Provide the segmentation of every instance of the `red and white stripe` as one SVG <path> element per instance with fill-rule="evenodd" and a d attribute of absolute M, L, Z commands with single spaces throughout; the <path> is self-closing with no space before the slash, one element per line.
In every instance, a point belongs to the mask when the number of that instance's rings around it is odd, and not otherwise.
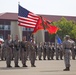
<path fill-rule="evenodd" d="M 40 17 L 30 12 L 27 17 L 24 17 L 18 16 L 18 21 L 20 26 L 22 26 L 30 28 L 35 28 L 36 25 L 38 21 L 39 18 Z"/>

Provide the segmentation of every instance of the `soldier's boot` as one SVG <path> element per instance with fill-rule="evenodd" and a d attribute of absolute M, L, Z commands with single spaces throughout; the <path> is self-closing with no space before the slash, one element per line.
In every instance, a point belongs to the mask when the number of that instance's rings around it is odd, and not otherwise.
<path fill-rule="evenodd" d="M 29 67 L 27 65 L 23 64 L 23 67 Z"/>
<path fill-rule="evenodd" d="M 37 67 L 35 65 L 31 65 L 31 67 Z"/>
<path fill-rule="evenodd" d="M 49 57 L 48 60 L 51 60 Z"/>
<path fill-rule="evenodd" d="M 21 67 L 17 64 L 15 64 L 15 67 Z"/>
<path fill-rule="evenodd" d="M 71 68 L 67 67 L 62 71 L 70 71 L 70 69 Z"/>
<path fill-rule="evenodd" d="M 43 60 L 46 60 L 46 58 L 43 58 Z"/>
<path fill-rule="evenodd" d="M 33 64 L 31 64 L 31 67 L 37 67 Z"/>
<path fill-rule="evenodd" d="M 7 65 L 7 67 L 11 68 L 12 66 L 11 65 Z"/>
<path fill-rule="evenodd" d="M 42 60 L 40 57 L 39 60 Z"/>
<path fill-rule="evenodd" d="M 75 57 L 71 58 L 74 60 L 75 60 Z"/>

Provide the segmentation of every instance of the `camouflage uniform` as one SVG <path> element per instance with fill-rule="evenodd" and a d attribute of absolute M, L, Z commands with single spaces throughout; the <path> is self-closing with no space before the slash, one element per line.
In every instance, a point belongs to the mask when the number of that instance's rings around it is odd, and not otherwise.
<path fill-rule="evenodd" d="M 50 60 L 51 54 L 51 45 L 49 41 L 48 46 L 48 60 Z"/>
<path fill-rule="evenodd" d="M 69 71 L 70 69 L 70 60 L 71 50 L 72 44 L 69 39 L 70 38 L 68 34 L 67 36 L 66 34 L 65 41 L 63 41 L 63 45 L 64 53 L 64 59 L 66 69 L 65 67 L 64 71 Z"/>
<path fill-rule="evenodd" d="M 12 51 L 11 47 L 13 46 L 12 41 L 8 35 L 9 38 L 5 41 L 4 45 L 5 43 L 6 51 L 6 61 L 7 67 L 11 67 L 11 59 Z"/>
<path fill-rule="evenodd" d="M 75 49 L 74 51 L 75 42 L 74 41 L 70 39 L 70 41 L 72 44 L 71 53 L 72 51 L 72 59 L 75 60 Z"/>
<path fill-rule="evenodd" d="M 35 64 L 36 55 L 36 51 L 34 42 L 30 42 L 29 45 L 29 50 L 30 48 L 29 53 L 29 58 L 31 63 L 31 67 L 36 67 Z"/>
<path fill-rule="evenodd" d="M 41 59 L 42 55 L 42 47 L 41 42 L 38 46 L 38 51 L 37 49 L 38 53 L 38 56 L 39 60 L 43 60 Z"/>
<path fill-rule="evenodd" d="M 52 44 L 51 49 L 51 59 L 54 60 L 54 58 L 55 48 L 54 44 Z"/>
<path fill-rule="evenodd" d="M 38 51 L 38 46 L 39 45 L 35 44 L 36 55 L 36 59 L 37 61 Z"/>
<path fill-rule="evenodd" d="M 18 63 L 20 55 L 20 41 L 18 40 L 18 36 L 16 36 L 16 40 L 14 40 L 14 59 L 15 67 L 19 67 Z"/>
<path fill-rule="evenodd" d="M 58 43 L 55 51 L 56 53 L 56 60 L 59 60 L 59 53 L 60 49 Z"/>
<path fill-rule="evenodd" d="M 46 41 L 43 46 L 43 60 L 46 60 Z"/>
<path fill-rule="evenodd" d="M 27 42 L 25 37 L 23 37 L 23 39 L 21 43 L 20 42 L 21 50 L 20 51 L 21 59 L 23 67 L 27 67 L 26 63 L 27 57 L 27 51 L 26 53 L 27 49 Z"/>
<path fill-rule="evenodd" d="M 76 58 L 76 46 L 74 46 L 75 56 Z"/>
<path fill-rule="evenodd" d="M 48 60 L 50 60 L 50 47 L 48 46 L 50 46 L 48 42 L 46 45 L 46 55 Z"/>
<path fill-rule="evenodd" d="M 6 48 L 4 44 L 4 42 L 1 49 L 1 60 L 6 60 Z"/>
<path fill-rule="evenodd" d="M 1 57 L 1 41 L 0 43 L 0 59 Z"/>

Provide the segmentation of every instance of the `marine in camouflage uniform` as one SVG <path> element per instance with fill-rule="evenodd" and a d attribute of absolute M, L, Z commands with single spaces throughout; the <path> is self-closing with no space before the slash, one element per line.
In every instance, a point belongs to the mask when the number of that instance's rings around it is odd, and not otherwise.
<path fill-rule="evenodd" d="M 72 59 L 75 60 L 75 50 L 74 49 L 75 43 L 71 38 L 70 41 L 72 44 L 71 53 L 72 51 Z"/>
<path fill-rule="evenodd" d="M 39 60 L 43 60 L 41 59 L 42 57 L 42 43 L 40 42 L 38 46 L 38 51 L 37 49 L 38 53 L 38 56 Z"/>
<path fill-rule="evenodd" d="M 47 60 L 50 60 L 50 53 L 49 44 L 51 44 L 47 42 L 46 45 L 46 54 Z"/>
<path fill-rule="evenodd" d="M 55 60 L 54 59 L 55 47 L 54 43 L 52 43 L 51 48 L 51 60 Z"/>
<path fill-rule="evenodd" d="M 35 46 L 34 39 L 31 40 L 33 41 L 29 43 L 29 58 L 31 63 L 31 67 L 37 67 L 35 65 L 36 55 L 36 51 Z"/>
<path fill-rule="evenodd" d="M 1 57 L 1 50 L 2 52 L 1 46 L 2 42 L 0 40 L 0 59 Z"/>
<path fill-rule="evenodd" d="M 11 41 L 10 35 L 8 35 L 8 39 L 6 40 L 4 44 L 6 48 L 6 61 L 7 67 L 13 67 L 11 65 L 11 61 L 12 51 L 11 47 L 13 46 L 12 39 Z"/>
<path fill-rule="evenodd" d="M 21 59 L 23 67 L 27 67 L 26 63 L 27 59 L 27 51 L 26 53 L 27 49 L 27 44 L 26 37 L 25 35 L 22 39 L 21 43 L 20 44 L 21 50 L 20 51 Z"/>
<path fill-rule="evenodd" d="M 48 59 L 49 60 L 50 60 L 51 54 L 51 45 L 49 41 L 48 44 L 48 53 L 47 51 L 48 57 L 47 55 Z"/>
<path fill-rule="evenodd" d="M 15 67 L 19 67 L 18 63 L 20 55 L 20 41 L 18 39 L 18 35 L 16 35 L 14 42 L 14 59 Z"/>
<path fill-rule="evenodd" d="M 3 42 L 1 49 L 1 60 L 6 60 L 6 48 Z"/>
<path fill-rule="evenodd" d="M 67 67 L 63 70 L 65 71 L 69 71 L 70 69 L 70 61 L 71 51 L 72 43 L 70 41 L 70 37 L 71 36 L 67 35 L 65 37 L 65 41 L 64 39 L 63 44 L 64 56 L 65 67 Z"/>
<path fill-rule="evenodd" d="M 61 43 L 59 46 L 59 54 L 60 60 L 63 60 L 63 47 Z"/>
<path fill-rule="evenodd" d="M 46 42 L 44 42 L 43 49 L 43 60 L 46 60 Z"/>
<path fill-rule="evenodd" d="M 60 52 L 59 44 L 57 44 L 57 46 L 55 50 L 56 54 L 56 60 L 59 60 L 59 50 Z"/>

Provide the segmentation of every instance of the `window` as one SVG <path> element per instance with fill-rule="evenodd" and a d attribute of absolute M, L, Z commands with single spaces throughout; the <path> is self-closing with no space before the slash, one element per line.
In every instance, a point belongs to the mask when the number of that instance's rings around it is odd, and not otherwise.
<path fill-rule="evenodd" d="M 22 31 L 26 31 L 26 28 L 24 27 L 22 27 Z"/>
<path fill-rule="evenodd" d="M 5 25 L 4 28 L 4 30 L 10 30 L 10 25 Z"/>
<path fill-rule="evenodd" d="M 33 31 L 33 28 L 28 28 L 22 27 L 22 31 Z"/>
<path fill-rule="evenodd" d="M 0 25 L 0 30 L 4 30 L 4 25 Z"/>
<path fill-rule="evenodd" d="M 0 38 L 4 39 L 3 38 L 3 35 L 1 34 L 0 33 Z"/>
<path fill-rule="evenodd" d="M 30 31 L 33 31 L 35 29 L 31 28 Z"/>

